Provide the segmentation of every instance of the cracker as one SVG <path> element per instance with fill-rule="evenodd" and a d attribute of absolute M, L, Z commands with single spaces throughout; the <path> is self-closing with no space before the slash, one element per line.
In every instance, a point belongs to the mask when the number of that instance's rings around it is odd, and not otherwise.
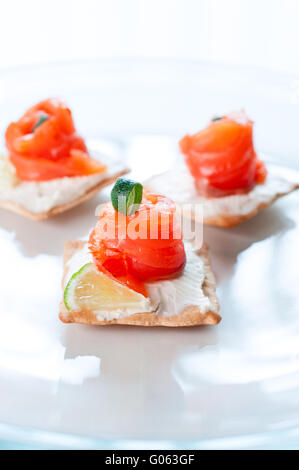
<path fill-rule="evenodd" d="M 195 189 L 194 182 L 186 166 L 182 166 L 178 169 L 174 169 L 162 174 L 154 176 L 145 182 L 144 186 L 148 189 L 155 192 L 166 192 L 177 204 L 178 211 L 182 213 L 184 204 L 200 204 L 203 209 L 203 220 L 195 210 L 191 210 L 189 217 L 193 220 L 209 225 L 229 228 L 237 225 L 253 217 L 261 211 L 275 203 L 277 200 L 291 193 L 299 188 L 299 172 L 294 170 L 271 164 L 267 165 L 268 175 L 266 182 L 262 185 L 256 185 L 254 189 L 247 194 L 227 196 L 222 198 L 205 199 L 198 196 Z"/>
<path fill-rule="evenodd" d="M 112 176 L 110 176 L 96 184 L 90 188 L 83 194 L 72 201 L 65 204 L 58 205 L 52 208 L 48 211 L 37 213 L 30 211 L 20 204 L 7 200 L 0 200 L 0 208 L 6 209 L 11 211 L 15 213 L 35 221 L 43 221 L 51 217 L 59 214 L 69 210 L 92 198 L 105 187 L 110 185 L 115 181 L 121 176 L 127 174 L 130 170 L 126 168 L 123 170 L 116 173 Z"/>
<path fill-rule="evenodd" d="M 94 313 L 86 311 L 68 311 L 65 306 L 64 302 L 61 302 L 59 319 L 65 323 L 76 323 L 92 325 L 100 325 L 104 326 L 111 325 L 123 325 L 153 327 L 187 327 L 203 325 L 216 325 L 221 321 L 221 317 L 219 313 L 219 303 L 216 294 L 216 283 L 208 254 L 208 250 L 205 244 L 202 249 L 198 251 L 198 255 L 202 257 L 206 269 L 207 275 L 203 288 L 205 294 L 210 300 L 213 310 L 206 313 L 202 313 L 199 306 L 191 305 L 186 307 L 177 315 L 170 317 L 159 316 L 154 312 L 135 314 L 125 318 L 117 319 L 110 321 L 98 321 Z M 68 260 L 78 251 L 83 247 L 86 242 L 74 241 L 70 241 L 65 244 L 64 257 L 64 264 L 63 287 L 68 273 L 67 266 Z"/>

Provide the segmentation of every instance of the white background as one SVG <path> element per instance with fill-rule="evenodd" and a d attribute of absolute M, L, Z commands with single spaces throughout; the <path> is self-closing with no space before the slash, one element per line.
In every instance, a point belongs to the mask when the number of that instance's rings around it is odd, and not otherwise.
<path fill-rule="evenodd" d="M 0 0 L 0 68 L 31 63 L 102 57 L 169 57 L 198 59 L 259 66 L 299 73 L 299 0 L 49 0 Z"/>

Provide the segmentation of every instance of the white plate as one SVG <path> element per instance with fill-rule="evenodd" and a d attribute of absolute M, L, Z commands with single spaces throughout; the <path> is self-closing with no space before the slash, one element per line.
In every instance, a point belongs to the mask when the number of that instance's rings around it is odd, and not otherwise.
<path fill-rule="evenodd" d="M 3 440 L 31 445 L 54 447 L 105 447 L 238 448 L 298 447 L 299 425 L 299 250 L 299 192 L 287 197 L 249 222 L 231 230 L 205 228 L 205 238 L 211 249 L 213 265 L 217 278 L 223 321 L 218 327 L 169 330 L 113 327 L 100 328 L 61 324 L 58 319 L 63 244 L 66 240 L 84 237 L 96 222 L 95 207 L 109 196 L 107 189 L 102 195 L 67 213 L 42 223 L 35 223 L 0 209 L 0 423 L 0 436 Z M 258 149 L 285 165 L 299 169 L 298 112 L 298 83 L 293 78 L 260 71 L 186 62 L 139 61 L 102 61 L 13 70 L 0 75 L 0 117 L 1 131 L 28 106 L 47 96 L 59 95 L 72 106 L 80 132 L 90 139 L 96 139 L 106 152 L 121 151 L 134 170 L 132 177 L 142 179 L 169 168 L 178 157 L 177 141 L 185 132 L 198 130 L 213 115 L 244 107 L 256 122 L 256 140 Z"/>

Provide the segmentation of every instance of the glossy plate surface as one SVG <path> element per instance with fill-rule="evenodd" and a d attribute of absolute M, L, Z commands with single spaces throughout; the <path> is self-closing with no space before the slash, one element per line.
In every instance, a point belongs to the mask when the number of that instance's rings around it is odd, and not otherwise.
<path fill-rule="evenodd" d="M 40 447 L 85 448 L 133 448 L 137 446 L 152 448 L 290 448 L 299 447 L 299 249 L 299 192 L 285 198 L 250 221 L 234 229 L 205 228 L 205 240 L 210 246 L 213 265 L 216 274 L 223 321 L 218 327 L 178 330 L 109 327 L 103 328 L 61 324 L 58 319 L 63 244 L 66 240 L 85 237 L 96 222 L 95 207 L 110 196 L 107 190 L 98 197 L 67 213 L 41 223 L 35 223 L 0 209 L 0 437 L 4 446 L 25 445 Z M 272 160 L 299 169 L 298 110 L 298 82 L 291 77 L 260 71 L 186 62 L 132 61 L 102 61 L 13 70 L 0 74 L 0 123 L 2 136 L 8 122 L 37 100 L 54 95 L 64 98 L 72 108 L 81 133 L 98 144 L 102 152 L 123 155 L 133 169 L 132 177 L 142 180 L 171 167 L 178 158 L 177 141 L 187 131 L 195 131 L 206 123 L 210 116 L 243 107 L 256 122 L 256 141 L 258 150 L 269 155 Z"/>

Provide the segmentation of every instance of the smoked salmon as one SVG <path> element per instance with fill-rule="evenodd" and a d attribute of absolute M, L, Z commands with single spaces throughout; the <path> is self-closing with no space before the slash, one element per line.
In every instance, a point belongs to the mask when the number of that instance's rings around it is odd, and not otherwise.
<path fill-rule="evenodd" d="M 235 112 L 222 117 L 216 118 L 204 129 L 193 135 L 187 135 L 180 142 L 180 148 L 185 157 L 186 163 L 195 181 L 195 185 L 200 196 L 207 197 L 219 197 L 228 195 L 248 192 L 257 184 L 263 184 L 267 176 L 267 171 L 263 162 L 258 159 L 254 146 L 253 137 L 253 122 L 246 116 L 245 112 Z"/>
<path fill-rule="evenodd" d="M 16 122 L 11 123 L 6 130 L 5 139 L 11 163 L 15 166 L 17 177 L 23 181 L 45 181 L 64 177 L 87 176 L 92 174 L 104 172 L 107 168 L 89 155 L 84 139 L 77 134 L 71 111 L 64 103 L 57 99 L 49 99 L 39 103 L 32 107 Z"/>
<path fill-rule="evenodd" d="M 166 197 L 145 192 L 138 211 L 129 217 L 116 211 L 111 203 L 106 204 L 102 209 L 99 215 L 99 222 L 90 237 L 89 246 L 95 264 L 99 270 L 112 276 L 120 282 L 125 284 L 132 289 L 146 296 L 145 282 L 168 278 L 180 274 L 184 269 L 186 262 L 186 255 L 179 225 L 175 218 L 175 204 Z M 107 227 L 115 227 L 114 234 L 107 233 Z"/>

